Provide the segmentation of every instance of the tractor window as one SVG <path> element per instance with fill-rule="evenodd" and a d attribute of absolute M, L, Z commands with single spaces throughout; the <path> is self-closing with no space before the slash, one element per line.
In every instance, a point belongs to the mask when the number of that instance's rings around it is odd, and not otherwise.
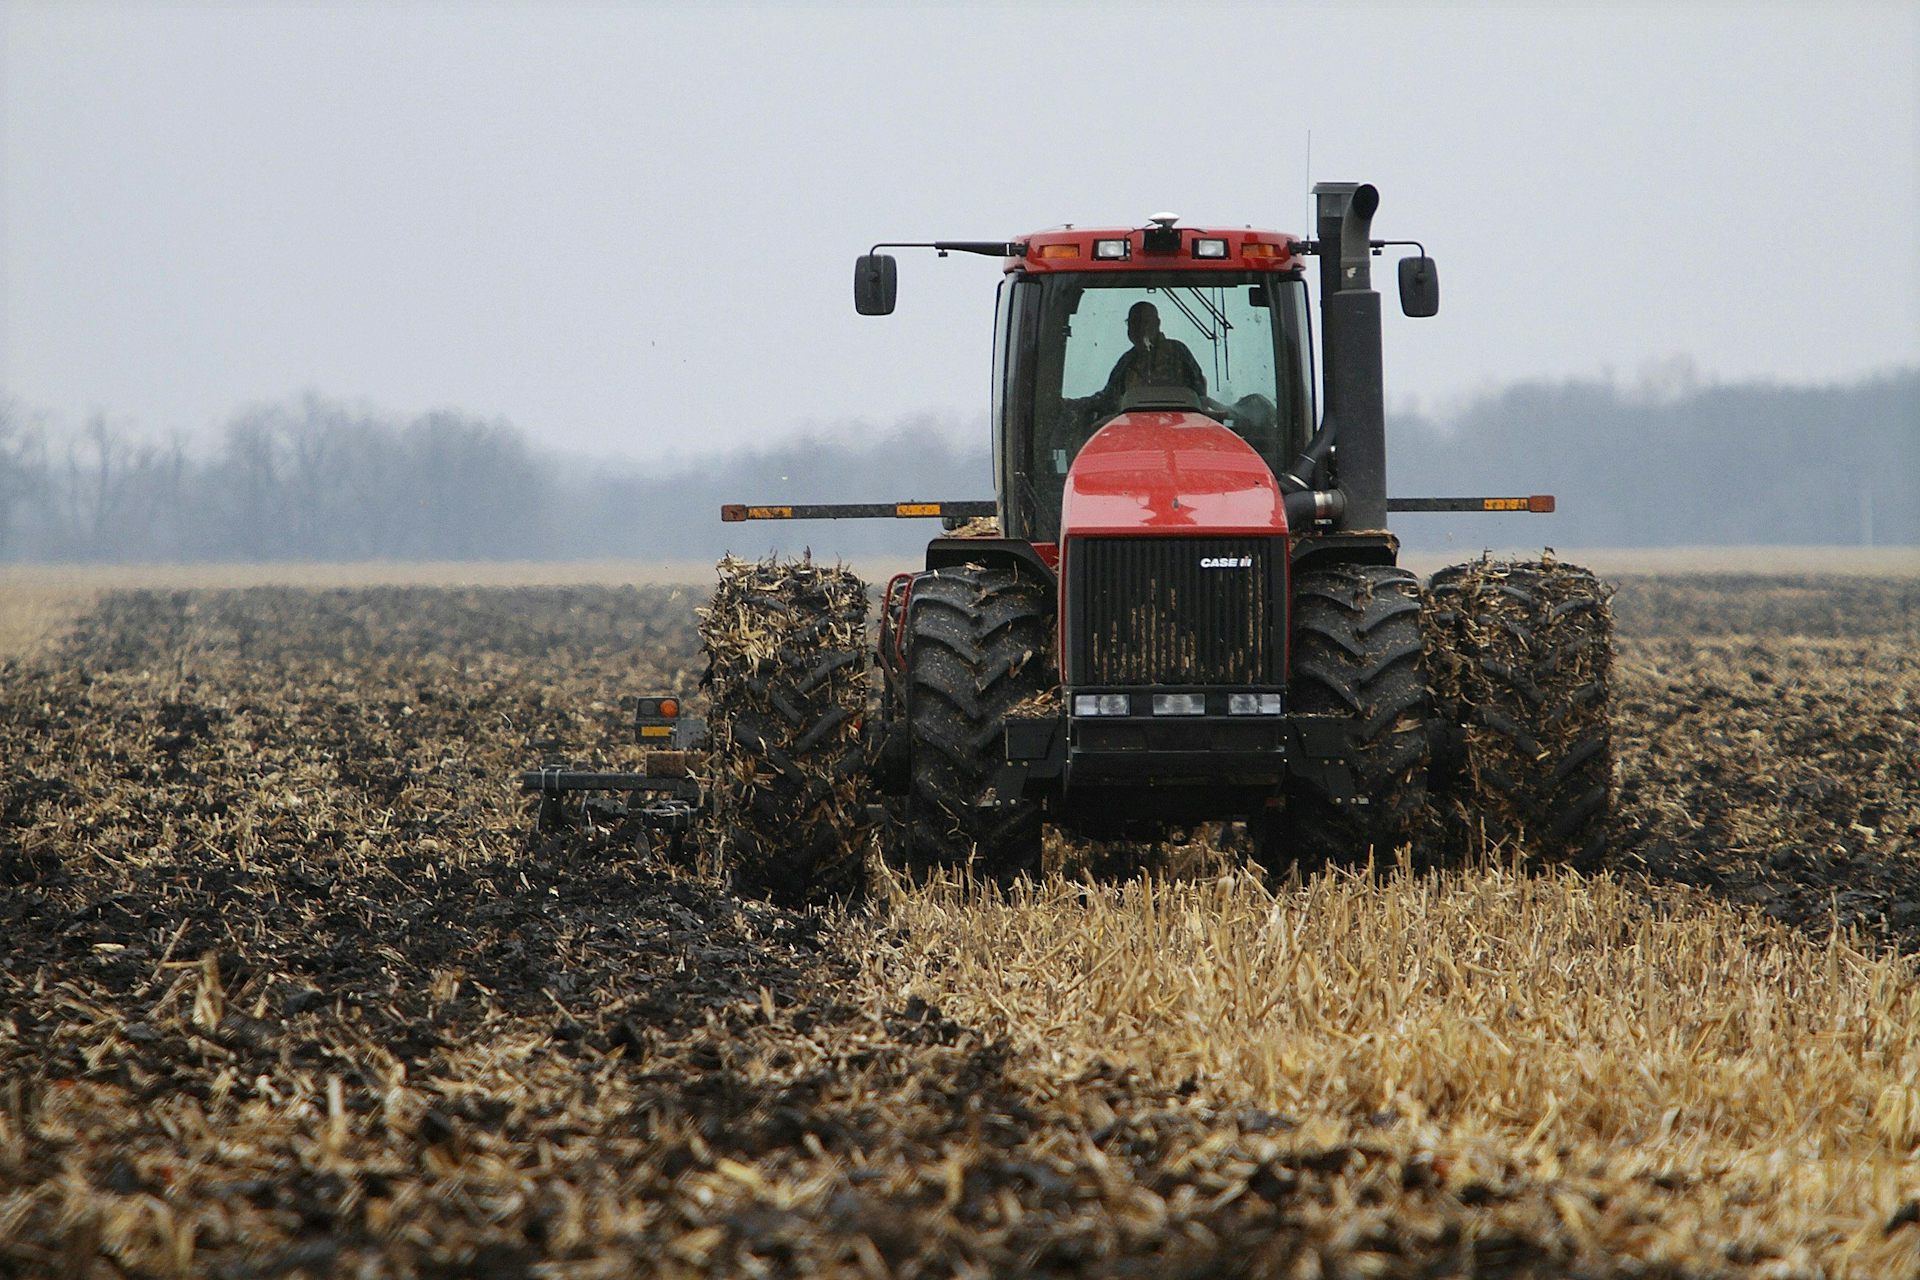
<path fill-rule="evenodd" d="M 1074 455 L 1098 428 L 1119 414 L 1143 386 L 1185 388 L 1202 409 L 1240 434 L 1277 468 L 1290 459 L 1308 434 L 1311 415 L 1304 286 L 1298 278 L 1218 273 L 1047 274 L 1034 280 L 1041 290 L 1035 334 L 1025 346 L 1033 373 L 1025 455 L 1031 521 L 1021 520 L 1040 538 L 1055 536 L 1066 472 Z"/>

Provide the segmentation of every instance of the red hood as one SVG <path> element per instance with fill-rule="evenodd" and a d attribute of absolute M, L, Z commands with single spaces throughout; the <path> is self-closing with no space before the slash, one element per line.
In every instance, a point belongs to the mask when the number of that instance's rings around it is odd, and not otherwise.
<path fill-rule="evenodd" d="M 1239 436 L 1211 418 L 1190 412 L 1137 412 L 1122 415 L 1099 430 L 1077 454 L 1067 476 L 1062 515 L 1062 536 L 1148 532 L 1164 534 L 1283 533 L 1287 530 L 1281 493 L 1265 460 Z"/>

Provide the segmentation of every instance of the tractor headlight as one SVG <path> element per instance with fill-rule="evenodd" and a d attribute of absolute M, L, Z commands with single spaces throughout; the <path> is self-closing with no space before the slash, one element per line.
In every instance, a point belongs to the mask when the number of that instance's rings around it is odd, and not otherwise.
<path fill-rule="evenodd" d="M 1130 695 L 1118 693 L 1099 694 L 1075 694 L 1073 701 L 1073 713 L 1077 716 L 1126 716 L 1131 713 Z"/>
<path fill-rule="evenodd" d="M 1097 239 L 1094 243 L 1094 259 L 1099 260 L 1123 260 L 1129 257 L 1130 242 L 1126 239 Z"/>
<path fill-rule="evenodd" d="M 1282 699 L 1279 693 L 1232 693 L 1228 699 L 1228 712 L 1234 715 L 1282 715 Z"/>
<path fill-rule="evenodd" d="M 1169 693 L 1152 695 L 1152 712 L 1156 715 L 1181 716 L 1205 715 L 1205 695 L 1197 693 Z"/>

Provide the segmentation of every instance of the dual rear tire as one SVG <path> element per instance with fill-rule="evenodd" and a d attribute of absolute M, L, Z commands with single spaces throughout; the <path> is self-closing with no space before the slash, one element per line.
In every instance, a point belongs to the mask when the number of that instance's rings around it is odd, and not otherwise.
<path fill-rule="evenodd" d="M 1441 569 L 1423 592 L 1410 572 L 1389 566 L 1339 566 L 1298 576 L 1294 594 L 1293 708 L 1296 713 L 1343 716 L 1353 725 L 1349 763 L 1358 803 L 1343 803 L 1307 772 L 1288 786 L 1284 810 L 1254 823 L 1258 858 L 1273 871 L 1379 858 L 1407 846 L 1424 862 L 1449 862 L 1494 848 L 1518 849 L 1538 861 L 1590 866 L 1603 850 L 1614 793 L 1611 718 L 1612 624 L 1606 588 L 1589 570 L 1549 560 L 1514 563 L 1489 560 Z"/>
<path fill-rule="evenodd" d="M 1002 884 L 1041 872 L 1042 822 L 1038 804 L 1025 800 L 994 803 L 993 780 L 1003 761 L 1003 729 L 1010 712 L 1055 688 L 1052 603 L 1046 583 L 1010 568 L 965 567 L 930 571 L 914 580 L 908 614 L 902 699 L 910 765 L 899 848 L 909 872 L 921 877 L 937 869 L 970 869 L 976 876 Z"/>
<path fill-rule="evenodd" d="M 843 568 L 798 562 L 726 560 L 720 565 L 721 583 L 699 624 L 709 669 L 711 747 L 705 781 L 711 807 L 711 842 L 738 892 L 791 906 L 856 897 L 866 885 L 873 824 L 868 816 L 869 762 L 863 728 L 870 702 L 870 661 L 866 635 L 867 593 L 864 582 Z"/>
<path fill-rule="evenodd" d="M 1427 667 L 1440 717 L 1460 734 L 1457 749 L 1435 780 L 1433 803 L 1441 846 L 1451 855 L 1505 844 L 1543 860 L 1586 866 L 1602 852 L 1614 794 L 1611 719 L 1612 623 L 1606 587 L 1586 568 L 1544 560 L 1535 562 L 1484 561 L 1442 569 L 1430 581 L 1427 603 Z"/>
<path fill-rule="evenodd" d="M 1295 714 L 1334 717 L 1352 727 L 1347 763 L 1351 787 L 1315 771 L 1298 771 L 1286 787 L 1284 810 L 1260 816 L 1253 824 L 1257 859 L 1271 872 L 1314 869 L 1332 863 L 1389 857 L 1412 838 L 1423 807 L 1430 752 L 1429 697 L 1424 674 L 1420 584 L 1414 574 L 1394 566 L 1344 564 L 1297 574 L 1294 581 L 1291 668 L 1291 709 Z"/>

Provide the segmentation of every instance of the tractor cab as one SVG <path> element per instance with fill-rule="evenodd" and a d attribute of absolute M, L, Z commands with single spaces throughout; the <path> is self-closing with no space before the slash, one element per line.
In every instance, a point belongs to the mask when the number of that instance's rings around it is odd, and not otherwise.
<path fill-rule="evenodd" d="M 994 337 L 997 489 L 1007 536 L 1042 542 L 1057 541 L 1064 487 L 1071 464 L 1094 433 L 1125 412 L 1186 412 L 1221 424 L 1251 446 L 1276 473 L 1306 445 L 1314 421 L 1310 331 L 1305 282 L 1290 239 L 1270 233 L 1177 228 L 1169 224 L 1143 230 L 1056 231 L 1015 242 L 999 292 Z"/>

